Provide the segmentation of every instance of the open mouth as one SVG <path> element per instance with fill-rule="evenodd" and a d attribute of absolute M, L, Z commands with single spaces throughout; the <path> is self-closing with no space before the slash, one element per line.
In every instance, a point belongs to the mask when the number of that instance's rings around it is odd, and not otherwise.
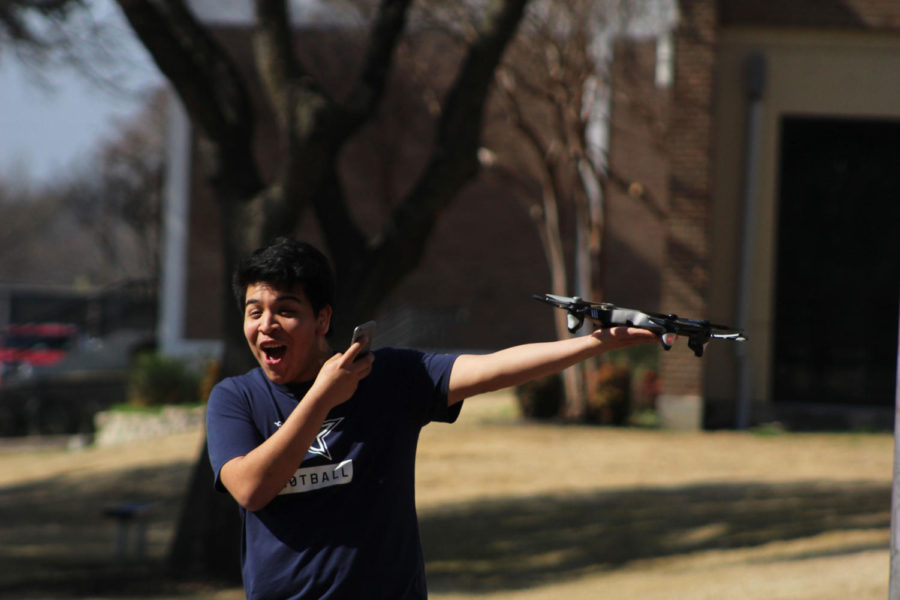
<path fill-rule="evenodd" d="M 284 358 L 287 348 L 285 345 L 276 345 L 274 346 L 269 346 L 261 348 L 267 364 L 276 364 Z"/>

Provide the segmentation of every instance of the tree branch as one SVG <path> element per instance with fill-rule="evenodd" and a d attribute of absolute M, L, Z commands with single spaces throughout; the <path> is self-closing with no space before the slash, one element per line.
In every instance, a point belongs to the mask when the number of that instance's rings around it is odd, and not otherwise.
<path fill-rule="evenodd" d="M 396 48 L 404 29 L 411 0 L 382 0 L 375 18 L 359 75 L 344 105 L 331 104 L 332 110 L 324 113 L 318 123 L 320 130 L 331 129 L 327 135 L 315 131 L 312 139 L 330 139 L 334 145 L 331 150 L 333 159 L 329 161 L 330 168 L 323 171 L 324 178 L 315 195 L 311 198 L 333 259 L 339 271 L 362 261 L 368 248 L 365 238 L 351 217 L 335 168 L 337 150 L 370 119 L 377 109 L 383 96 Z"/>
<path fill-rule="evenodd" d="M 406 24 L 406 16 L 412 0 L 382 0 L 371 33 L 365 55 L 365 60 L 353 89 L 349 95 L 344 108 L 349 127 L 353 133 L 375 112 L 382 98 L 392 63 L 395 50 Z"/>
<path fill-rule="evenodd" d="M 351 216 L 334 166 L 341 148 L 375 112 L 383 95 L 395 48 L 404 28 L 411 0 L 383 0 L 375 17 L 359 76 L 345 103 L 341 103 L 330 97 L 306 74 L 294 55 L 291 26 L 285 0 L 258 0 L 256 7 L 259 24 L 255 38 L 256 61 L 271 102 L 285 132 L 286 155 L 274 189 L 267 191 L 265 237 L 291 232 L 306 206 L 313 204 L 335 261 L 356 262 L 366 249 L 365 238 Z"/>
<path fill-rule="evenodd" d="M 477 155 L 481 140 L 482 118 L 494 72 L 524 13 L 528 0 L 495 0 L 487 5 L 484 19 L 476 29 L 477 33 L 463 61 L 456 79 L 446 97 L 441 115 L 438 121 L 434 149 L 421 176 L 410 192 L 395 209 L 367 254 L 364 262 L 344 266 L 352 275 L 354 290 L 348 300 L 353 306 L 342 307 L 346 314 L 355 315 L 359 306 L 377 306 L 387 292 L 419 263 L 429 236 L 440 214 L 458 194 L 462 187 L 477 174 L 479 167 Z"/>
<path fill-rule="evenodd" d="M 252 141 L 255 124 L 253 108 L 243 80 L 229 56 L 197 21 L 181 0 L 117 0 L 126 17 L 162 72 L 175 88 L 193 122 L 210 144 L 212 158 L 209 176 L 217 191 L 229 190 L 246 199 L 251 197 L 261 189 L 262 181 L 252 152 Z"/>

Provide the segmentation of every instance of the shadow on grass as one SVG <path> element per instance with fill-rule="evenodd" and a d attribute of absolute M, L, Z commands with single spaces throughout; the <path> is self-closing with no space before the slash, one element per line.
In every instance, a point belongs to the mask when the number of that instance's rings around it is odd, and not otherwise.
<path fill-rule="evenodd" d="M 708 550 L 721 550 L 798 539 L 841 530 L 890 528 L 890 487 L 868 483 L 772 484 L 701 485 L 666 489 L 621 490 L 562 497 L 531 497 L 526 499 L 489 501 L 443 508 L 420 516 L 420 520 L 430 589 L 434 591 L 481 592 L 521 589 L 561 581 L 591 572 L 610 570 L 634 560 L 657 558 Z M 842 549 L 846 554 L 872 549 L 855 546 Z"/>
<path fill-rule="evenodd" d="M 180 508 L 191 464 L 184 462 L 158 467 L 119 470 L 107 473 L 86 475 L 77 471 L 66 475 L 0 489 L 0 598 L 39 598 L 124 597 L 171 593 L 176 596 L 186 589 L 197 589 L 198 583 L 178 582 L 164 576 L 164 558 Z M 145 532 L 144 556 L 137 555 L 137 531 L 134 526 L 128 527 L 124 554 L 120 552 L 117 522 L 103 514 L 106 508 L 124 503 L 144 501 L 154 503 L 144 518 Z"/>
<path fill-rule="evenodd" d="M 731 484 L 624 490 L 561 496 L 544 496 L 451 505 L 419 515 L 431 590 L 479 593 L 519 589 L 566 580 L 586 573 L 613 569 L 636 560 L 805 538 L 829 531 L 889 528 L 890 485 L 866 483 L 812 483 L 787 485 Z M 161 467 L 134 469 L 87 477 L 83 474 L 0 488 L 0 598 L 90 598 L 203 597 L 225 586 L 216 582 L 177 580 L 166 574 L 165 559 L 192 464 L 182 463 Z M 155 508 L 148 516 L 147 556 L 139 561 L 130 553 L 123 562 L 117 559 L 115 523 L 102 515 L 103 508 L 123 501 L 154 500 Z M 845 547 L 847 553 L 870 549 Z"/>

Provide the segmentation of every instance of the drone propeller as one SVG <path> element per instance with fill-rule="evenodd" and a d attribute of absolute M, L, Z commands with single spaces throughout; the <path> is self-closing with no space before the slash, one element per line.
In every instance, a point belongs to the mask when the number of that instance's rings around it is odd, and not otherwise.
<path fill-rule="evenodd" d="M 607 303 L 586 301 L 578 296 L 571 297 L 549 294 L 540 295 L 534 294 L 533 298 L 558 307 L 568 309 L 572 308 L 577 309 L 596 307 L 601 307 L 612 306 Z"/>
<path fill-rule="evenodd" d="M 561 308 L 567 311 L 566 318 L 568 332 L 573 333 L 582 327 L 586 315 L 591 308 L 599 307 L 601 304 L 588 302 L 577 296 L 569 297 L 551 294 L 533 295 L 533 298 L 559 308 Z"/>

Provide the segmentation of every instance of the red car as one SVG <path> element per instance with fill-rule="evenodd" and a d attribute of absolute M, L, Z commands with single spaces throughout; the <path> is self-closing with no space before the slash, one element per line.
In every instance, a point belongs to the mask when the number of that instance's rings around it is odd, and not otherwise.
<path fill-rule="evenodd" d="M 49 366 L 60 362 L 68 352 L 76 347 L 78 338 L 78 329 L 75 325 L 47 323 L 49 324 L 26 324 L 10 325 L 0 332 L 0 377 L 19 371 L 26 371 L 33 367 Z"/>

